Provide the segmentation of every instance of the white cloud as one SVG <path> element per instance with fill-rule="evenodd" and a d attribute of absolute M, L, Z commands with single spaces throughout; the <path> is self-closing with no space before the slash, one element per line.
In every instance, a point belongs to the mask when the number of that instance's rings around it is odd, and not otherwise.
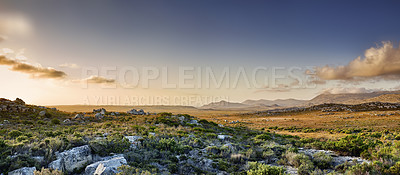
<path fill-rule="evenodd" d="M 333 67 L 329 66 L 319 67 L 316 68 L 316 75 L 320 78 L 324 80 L 337 80 L 358 81 L 383 78 L 384 79 L 400 79 L 400 48 L 395 48 L 391 42 L 383 42 L 381 46 L 371 48 L 366 50 L 364 54 L 364 58 L 359 57 L 350 62 L 348 65 L 342 66 Z"/>

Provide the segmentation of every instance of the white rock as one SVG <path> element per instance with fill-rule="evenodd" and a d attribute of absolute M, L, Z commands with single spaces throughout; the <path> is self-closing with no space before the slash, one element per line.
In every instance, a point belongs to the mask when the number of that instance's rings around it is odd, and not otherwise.
<path fill-rule="evenodd" d="M 223 140 L 224 140 L 228 138 L 232 138 L 232 136 L 226 135 L 218 135 L 217 138 Z"/>
<path fill-rule="evenodd" d="M 85 175 L 112 175 L 118 173 L 118 172 L 117 168 L 123 165 L 126 165 L 127 163 L 126 159 L 122 156 L 118 156 L 120 157 L 113 157 L 105 158 L 109 160 L 105 160 L 101 161 L 88 165 L 85 169 Z"/>
<path fill-rule="evenodd" d="M 8 175 L 34 175 L 34 171 L 37 169 L 34 167 L 25 167 L 9 172 Z"/>
<path fill-rule="evenodd" d="M 86 165 L 92 161 L 92 157 L 90 147 L 87 145 L 83 145 L 85 146 L 76 147 L 58 154 L 57 156 L 57 160 L 54 161 L 50 163 L 48 167 L 54 169 L 60 170 L 64 172 L 72 173 L 75 170 L 83 168 Z"/>
<path fill-rule="evenodd" d="M 83 119 L 83 115 L 79 114 L 76 114 L 74 118 L 75 120 L 78 119 Z"/>

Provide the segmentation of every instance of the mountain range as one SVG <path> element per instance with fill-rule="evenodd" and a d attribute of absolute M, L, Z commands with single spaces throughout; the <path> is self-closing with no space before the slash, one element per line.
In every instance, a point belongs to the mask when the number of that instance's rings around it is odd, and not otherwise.
<path fill-rule="evenodd" d="M 212 109 L 216 110 L 221 109 L 238 109 L 261 108 L 275 108 L 286 107 L 305 106 L 316 105 L 326 103 L 354 104 L 357 104 L 371 102 L 377 102 L 400 103 L 400 91 L 376 91 L 378 92 L 364 93 L 350 93 L 336 94 L 324 93 L 317 96 L 309 100 L 287 99 L 267 100 L 263 99 L 255 100 L 246 100 L 240 103 L 234 102 L 228 102 L 226 101 L 214 102 L 203 106 L 199 109 Z"/>

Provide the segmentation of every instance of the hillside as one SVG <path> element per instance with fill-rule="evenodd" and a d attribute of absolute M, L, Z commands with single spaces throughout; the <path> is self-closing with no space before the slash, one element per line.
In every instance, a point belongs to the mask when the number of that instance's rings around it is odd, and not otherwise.
<path fill-rule="evenodd" d="M 310 100 L 305 104 L 309 105 L 313 105 L 327 103 L 333 103 L 352 104 L 358 104 L 366 102 L 375 102 L 383 99 L 379 98 L 374 98 L 383 95 L 400 94 L 400 91 L 377 91 L 379 92 L 365 93 L 356 93 L 336 94 L 321 94 Z M 396 102 L 394 101 L 380 101 L 383 102 Z"/>
<path fill-rule="evenodd" d="M 213 102 L 209 104 L 205 105 L 199 108 L 202 109 L 224 109 L 241 108 L 246 108 L 251 106 L 249 105 L 244 104 L 240 103 L 238 103 L 228 102 L 223 100 L 219 102 Z"/>
<path fill-rule="evenodd" d="M 259 99 L 261 100 L 247 100 L 241 103 L 244 104 L 254 106 L 264 106 L 262 105 L 269 106 L 280 106 L 284 107 L 291 106 L 296 106 L 304 104 L 307 100 L 287 99 L 283 99 L 271 100 Z"/>

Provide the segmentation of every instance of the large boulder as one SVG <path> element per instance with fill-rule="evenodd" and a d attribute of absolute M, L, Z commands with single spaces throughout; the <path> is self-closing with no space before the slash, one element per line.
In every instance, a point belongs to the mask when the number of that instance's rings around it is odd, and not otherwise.
<path fill-rule="evenodd" d="M 37 169 L 34 167 L 25 167 L 9 172 L 8 175 L 34 175 L 34 171 Z"/>
<path fill-rule="evenodd" d="M 77 147 L 63 152 L 58 154 L 57 156 L 57 160 L 54 161 L 49 164 L 49 168 L 60 170 L 64 172 L 72 173 L 75 169 L 76 170 L 83 168 L 86 165 L 92 161 L 93 157 L 91 153 L 90 147 L 88 145 L 84 145 L 84 146 Z"/>
<path fill-rule="evenodd" d="M 123 165 L 127 165 L 127 160 L 121 155 L 117 155 L 119 156 L 114 156 L 105 158 L 101 161 L 96 162 L 87 166 L 85 169 L 85 175 L 113 175 L 119 172 L 117 169 L 121 166 Z"/>

